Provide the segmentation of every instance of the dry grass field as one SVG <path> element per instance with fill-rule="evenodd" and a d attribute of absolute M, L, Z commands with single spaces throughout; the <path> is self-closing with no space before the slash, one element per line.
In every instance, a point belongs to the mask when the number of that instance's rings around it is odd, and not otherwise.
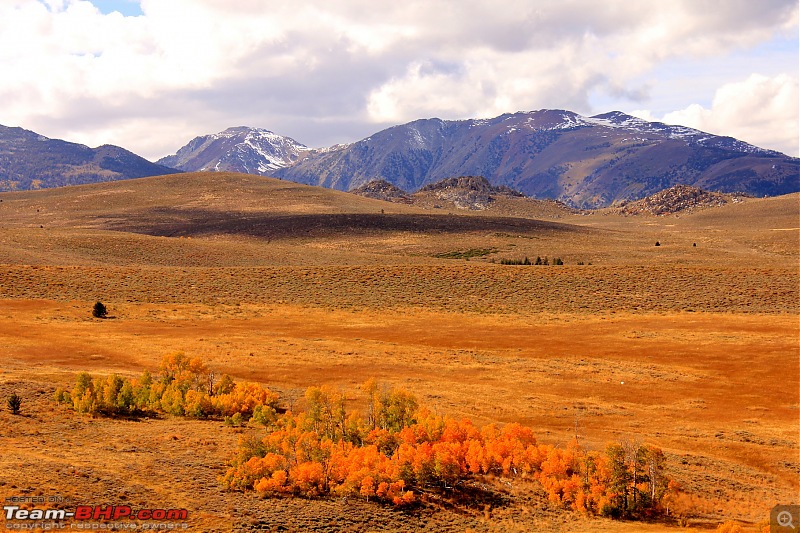
<path fill-rule="evenodd" d="M 259 382 L 280 394 L 283 406 L 299 410 L 305 387 L 324 384 L 346 391 L 358 409 L 358 386 L 370 377 L 411 390 L 431 410 L 486 423 L 518 422 L 531 426 L 541 442 L 564 445 L 577 435 L 582 445 L 599 450 L 611 439 L 654 444 L 666 451 L 670 475 L 693 495 L 695 510 L 689 526 L 701 531 L 731 518 L 755 532 L 776 503 L 797 503 L 800 496 L 800 302 L 798 295 L 800 196 L 755 199 L 671 217 L 559 212 L 527 200 L 481 212 L 418 208 L 257 177 L 228 174 L 189 174 L 34 192 L 0 194 L 0 478 L 1 496 L 62 495 L 76 503 L 189 509 L 189 525 L 199 531 L 668 531 L 677 525 L 585 518 L 552 505 L 533 482 L 496 483 L 491 501 L 469 507 L 445 499 L 407 511 L 354 499 L 260 499 L 256 494 L 225 491 L 218 482 L 241 434 L 260 430 L 166 416 L 137 420 L 94 418 L 77 414 L 52 401 L 55 388 L 71 386 L 78 371 L 133 376 L 157 367 L 162 356 L 179 349 L 238 379 Z M 527 257 L 563 258 L 564 266 L 507 266 L 499 261 Z M 5 399 L 13 392 L 22 396 L 22 415 L 5 411 Z M 111 318 L 94 320 L 89 311 L 98 299 L 108 306 Z"/>

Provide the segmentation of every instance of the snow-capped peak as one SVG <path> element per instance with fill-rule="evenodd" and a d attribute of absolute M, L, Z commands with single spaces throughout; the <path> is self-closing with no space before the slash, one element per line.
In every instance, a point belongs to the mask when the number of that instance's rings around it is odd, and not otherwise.
<path fill-rule="evenodd" d="M 288 137 L 283 136 L 266 129 L 240 126 L 230 128 L 218 133 L 196 138 L 178 151 L 175 155 L 162 159 L 163 163 L 187 171 L 201 170 L 233 171 L 264 175 L 268 175 L 297 161 L 303 153 L 312 149 Z"/>

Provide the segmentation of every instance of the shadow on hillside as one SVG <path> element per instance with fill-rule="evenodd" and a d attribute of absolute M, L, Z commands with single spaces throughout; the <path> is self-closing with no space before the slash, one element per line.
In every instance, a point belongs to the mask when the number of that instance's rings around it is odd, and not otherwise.
<path fill-rule="evenodd" d="M 397 232 L 430 233 L 463 233 L 481 231 L 520 233 L 587 233 L 595 230 L 567 224 L 522 218 L 451 215 L 401 214 L 316 214 L 278 215 L 225 212 L 195 209 L 160 208 L 127 215 L 107 218 L 106 229 L 169 237 L 219 235 L 243 235 L 271 239 L 332 236 L 339 235 L 364 235 Z"/>

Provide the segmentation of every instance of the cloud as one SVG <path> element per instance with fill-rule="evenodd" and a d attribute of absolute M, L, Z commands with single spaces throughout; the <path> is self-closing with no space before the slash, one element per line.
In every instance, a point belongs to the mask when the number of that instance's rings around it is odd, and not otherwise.
<path fill-rule="evenodd" d="M 589 95 L 593 90 L 601 90 L 615 97 L 640 102 L 647 100 L 650 90 L 649 84 L 632 85 L 630 81 L 665 60 L 682 56 L 710 57 L 761 42 L 797 26 L 797 5 L 776 0 L 755 7 L 751 2 L 664 2 L 655 4 L 635 3 L 566 1 L 540 4 L 542 8 L 530 9 L 530 3 L 482 14 L 471 23 L 448 23 L 442 19 L 443 30 L 438 32 L 427 26 L 420 39 L 441 59 L 462 64 L 462 70 L 456 74 L 424 68 L 430 60 L 411 61 L 404 70 L 370 92 L 368 108 L 370 117 L 377 121 L 399 121 L 434 114 L 468 116 L 485 116 L 514 110 L 544 107 L 567 108 L 581 112 L 592 112 Z M 516 42 L 505 35 L 518 37 Z"/>
<path fill-rule="evenodd" d="M 450 119 L 497 115 L 511 111 L 544 108 L 565 108 L 584 113 L 607 111 L 592 109 L 592 95 L 601 92 L 613 100 L 661 110 L 651 102 L 665 78 L 642 79 L 669 60 L 679 64 L 683 57 L 706 63 L 710 72 L 719 58 L 780 37 L 796 40 L 798 8 L 795 0 L 679 0 L 650 3 L 621 0 L 506 1 L 501 8 L 491 0 L 443 0 L 434 4 L 421 0 L 382 4 L 380 10 L 367 0 L 321 0 L 291 4 L 274 0 L 140 0 L 141 16 L 104 13 L 87 0 L 0 0 L 0 122 L 87 144 L 117 143 L 153 159 L 174 151 L 192 137 L 236 125 L 264 126 L 313 146 L 352 141 L 392 123 L 433 116 Z M 743 88 L 737 95 L 763 101 L 764 92 L 746 93 Z M 718 121 L 721 128 L 735 123 L 732 118 Z M 756 70 L 733 73 L 741 80 Z"/>
<path fill-rule="evenodd" d="M 798 137 L 798 123 L 800 94 L 797 78 L 786 74 L 769 77 L 759 74 L 752 74 L 746 80 L 725 84 L 716 91 L 709 109 L 695 103 L 683 109 L 670 112 L 659 118 L 648 111 L 633 111 L 634 115 L 650 120 L 657 120 L 670 124 L 680 124 L 711 133 L 735 137 L 760 147 L 769 147 L 796 157 L 800 155 L 800 141 Z"/>

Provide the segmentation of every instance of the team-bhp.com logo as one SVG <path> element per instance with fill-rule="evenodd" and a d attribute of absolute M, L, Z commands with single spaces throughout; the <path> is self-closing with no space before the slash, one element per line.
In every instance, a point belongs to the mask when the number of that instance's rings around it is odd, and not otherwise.
<path fill-rule="evenodd" d="M 2 507 L 7 529 L 15 530 L 50 529 L 108 529 L 113 525 L 113 529 L 171 530 L 188 528 L 188 523 L 176 523 L 188 519 L 188 509 L 135 509 L 126 505 L 119 506 L 105 505 L 79 505 L 72 511 L 61 509 L 25 509 L 18 505 L 7 505 Z M 149 521 L 138 525 L 132 521 Z M 66 525 L 65 521 L 72 522 Z"/>

